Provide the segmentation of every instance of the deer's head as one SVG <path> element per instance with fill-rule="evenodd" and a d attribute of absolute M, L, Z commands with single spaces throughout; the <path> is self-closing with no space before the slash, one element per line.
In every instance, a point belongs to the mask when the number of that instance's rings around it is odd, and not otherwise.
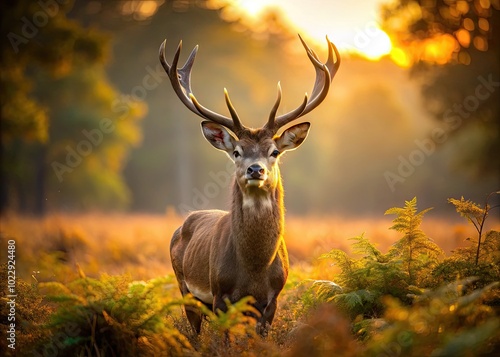
<path fill-rule="evenodd" d="M 227 90 L 224 90 L 226 102 L 231 117 L 227 117 L 207 109 L 197 101 L 191 89 L 191 73 L 198 47 L 194 48 L 185 64 L 181 69 L 177 68 L 182 44 L 180 42 L 171 65 L 165 59 L 165 40 L 160 47 L 160 60 L 169 77 L 174 90 L 185 106 L 197 115 L 205 119 L 202 123 L 202 131 L 204 136 L 214 147 L 227 153 L 236 164 L 236 179 L 242 191 L 249 194 L 257 194 L 272 191 L 279 182 L 278 159 L 285 152 L 297 148 L 306 138 L 311 124 L 307 122 L 292 126 L 278 135 L 279 129 L 310 112 L 324 100 L 330 88 L 330 84 L 340 65 L 340 56 L 337 49 L 327 38 L 328 48 L 328 58 L 326 63 L 322 63 L 314 51 L 310 49 L 300 36 L 299 37 L 316 72 L 316 79 L 310 100 L 307 93 L 301 105 L 288 113 L 277 116 L 277 112 L 281 101 L 281 88 L 278 82 L 278 95 L 267 122 L 264 126 L 258 129 L 252 129 L 244 126 L 230 100 Z"/>

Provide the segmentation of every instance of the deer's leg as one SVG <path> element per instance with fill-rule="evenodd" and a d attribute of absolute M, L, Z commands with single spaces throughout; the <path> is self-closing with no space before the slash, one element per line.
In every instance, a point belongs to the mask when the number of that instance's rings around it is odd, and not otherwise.
<path fill-rule="evenodd" d="M 263 311 L 261 316 L 259 320 L 258 318 L 257 331 L 258 333 L 263 336 L 267 336 L 268 331 L 272 323 L 277 307 L 277 298 L 275 295 L 267 305 Z"/>
<path fill-rule="evenodd" d="M 201 325 L 203 320 L 206 315 L 202 311 L 200 308 L 188 304 L 185 308 L 186 315 L 189 322 L 196 334 L 200 335 L 201 329 Z M 198 301 L 209 309 L 212 310 L 212 305 L 206 303 L 202 301 L 195 297 L 193 298 Z M 190 293 L 185 283 L 183 285 L 184 287 L 182 295 L 186 295 L 186 294 Z"/>
<path fill-rule="evenodd" d="M 225 312 L 227 311 L 227 307 L 226 303 L 221 295 L 216 294 L 214 297 L 212 310 L 215 314 L 219 310 L 223 312 Z"/>
<path fill-rule="evenodd" d="M 200 334 L 202 321 L 203 319 L 203 314 L 200 309 L 197 308 L 193 306 L 185 306 L 185 310 L 187 318 L 191 326 L 195 332 L 196 334 Z"/>

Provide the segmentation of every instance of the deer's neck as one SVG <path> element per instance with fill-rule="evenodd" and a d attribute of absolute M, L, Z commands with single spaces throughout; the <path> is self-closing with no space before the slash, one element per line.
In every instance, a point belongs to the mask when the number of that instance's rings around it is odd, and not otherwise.
<path fill-rule="evenodd" d="M 280 177 L 278 172 L 278 181 L 275 189 L 268 192 L 243 192 L 236 182 L 233 183 L 233 199 L 231 212 L 232 224 L 232 235 L 239 259 L 251 270 L 258 270 L 267 268 L 274 260 L 278 251 L 284 231 L 284 217 L 283 190 Z"/>

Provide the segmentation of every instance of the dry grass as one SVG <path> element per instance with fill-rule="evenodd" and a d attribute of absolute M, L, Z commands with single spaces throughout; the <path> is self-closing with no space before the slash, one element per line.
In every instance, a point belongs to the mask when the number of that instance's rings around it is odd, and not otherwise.
<path fill-rule="evenodd" d="M 135 279 L 148 279 L 164 275 L 171 271 L 168 246 L 171 234 L 182 222 L 181 218 L 173 215 L 104 214 L 91 214 L 69 215 L 53 214 L 41 219 L 11 215 L 2 217 L 2 240 L 15 238 L 18 260 L 17 269 L 20 276 L 26 279 L 35 271 L 39 280 L 46 281 L 70 272 L 56 271 L 61 268 L 57 262 L 66 262 L 73 272 L 77 263 L 87 274 L 96 276 L 102 273 L 113 274 L 129 274 Z"/>
<path fill-rule="evenodd" d="M 339 217 L 299 217 L 289 216 L 286 225 L 286 238 L 292 265 L 287 283 L 279 298 L 279 307 L 268 338 L 264 340 L 243 335 L 228 347 L 223 334 L 218 334 L 205 322 L 200 338 L 194 338 L 186 320 L 179 309 L 165 317 L 169 327 L 187 336 L 194 350 L 186 350 L 185 355 L 220 356 L 222 350 L 226 356 L 301 356 L 308 354 L 319 356 L 339 355 L 346 356 L 362 355 L 366 346 L 351 334 L 352 323 L 332 306 L 319 306 L 319 310 L 315 310 L 317 303 L 307 292 L 312 279 L 324 279 L 335 280 L 336 268 L 327 260 L 319 261 L 316 257 L 334 248 L 350 251 L 351 242 L 347 239 L 363 233 L 384 252 L 400 237 L 398 233 L 388 229 L 392 224 L 390 216 L 379 219 L 347 219 Z M 87 276 L 98 277 L 103 281 L 110 278 L 100 274 L 108 274 L 123 281 L 144 280 L 161 277 L 172 273 L 168 248 L 171 235 L 182 222 L 183 218 L 169 212 L 165 215 L 105 214 L 92 213 L 79 215 L 53 214 L 41 219 L 11 215 L 1 216 L 0 245 L 5 252 L 8 239 L 16 240 L 16 274 L 26 282 L 32 281 L 31 275 L 38 281 L 59 281 L 67 286 L 78 277 L 78 265 Z M 462 245 L 469 236 L 476 240 L 476 232 L 464 222 L 458 223 L 425 216 L 422 228 L 430 236 L 448 253 L 457 246 Z M 178 289 L 174 288 L 166 293 L 161 292 L 161 298 L 176 298 L 180 296 Z M 486 229 L 500 229 L 499 221 L 490 220 Z M 40 311 L 38 307 L 28 300 L 26 310 Z M 30 332 L 20 337 L 26 336 L 35 341 Z M 32 289 L 37 298 L 41 299 L 36 289 Z M 22 283 L 27 289 L 33 285 Z M 117 276 L 128 273 L 129 277 Z M 2 261 L 8 254 L 2 254 Z M 20 295 L 31 296 L 26 292 Z"/>
<path fill-rule="evenodd" d="M 72 279 L 76 273 L 75 265 L 78 264 L 87 274 L 97 276 L 102 273 L 113 274 L 129 274 L 135 279 L 148 279 L 161 276 L 171 271 L 169 252 L 169 243 L 171 235 L 182 222 L 183 218 L 170 212 L 164 215 L 126 214 L 109 214 L 93 213 L 73 215 L 65 214 L 53 214 L 41 219 L 16 215 L 6 215 L 1 218 L 1 240 L 16 239 L 17 269 L 19 276 L 29 280 L 34 271 L 37 280 Z M 370 240 L 376 242 L 382 251 L 386 251 L 392 243 L 398 239 L 398 233 L 388 229 L 391 224 L 391 218 L 375 219 L 347 219 L 339 217 L 299 217 L 289 216 L 286 223 L 286 239 L 292 264 L 314 264 L 317 256 L 334 248 L 339 248 L 349 252 L 351 242 L 347 240 L 364 232 Z M 470 225 L 425 217 L 422 229 L 447 253 L 464 243 L 467 236 L 475 239 L 476 235 Z M 499 229 L 500 224 L 491 220 L 489 229 Z"/>
<path fill-rule="evenodd" d="M 382 252 L 386 252 L 392 244 L 400 238 L 400 233 L 389 229 L 392 224 L 392 217 L 388 216 L 381 219 L 375 219 L 365 218 L 361 219 L 336 217 L 292 217 L 287 218 L 286 227 L 286 240 L 292 261 L 310 261 L 316 257 L 335 248 L 349 251 L 352 242 L 348 239 L 364 233 L 371 241 L 376 243 Z M 433 218 L 429 215 L 423 218 L 422 230 L 430 237 L 448 254 L 459 246 L 464 246 L 468 237 L 476 239 L 477 235 L 472 226 L 465 221 L 455 221 Z M 490 216 L 487 229 L 500 230 L 500 221 Z"/>

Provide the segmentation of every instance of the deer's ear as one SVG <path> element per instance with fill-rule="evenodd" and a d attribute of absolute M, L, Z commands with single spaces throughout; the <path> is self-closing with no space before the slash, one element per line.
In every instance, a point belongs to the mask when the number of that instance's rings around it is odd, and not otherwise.
<path fill-rule="evenodd" d="M 233 135 L 229 133 L 227 129 L 223 126 L 214 122 L 206 121 L 201 122 L 202 128 L 202 132 L 207 141 L 211 144 L 216 148 L 230 153 L 234 150 L 235 144 L 237 140 Z"/>
<path fill-rule="evenodd" d="M 295 149 L 302 144 L 302 143 L 306 138 L 308 134 L 310 126 L 310 123 L 306 122 L 304 123 L 298 124 L 291 127 L 286 130 L 278 137 L 274 139 L 276 143 L 278 150 L 282 152 Z"/>

